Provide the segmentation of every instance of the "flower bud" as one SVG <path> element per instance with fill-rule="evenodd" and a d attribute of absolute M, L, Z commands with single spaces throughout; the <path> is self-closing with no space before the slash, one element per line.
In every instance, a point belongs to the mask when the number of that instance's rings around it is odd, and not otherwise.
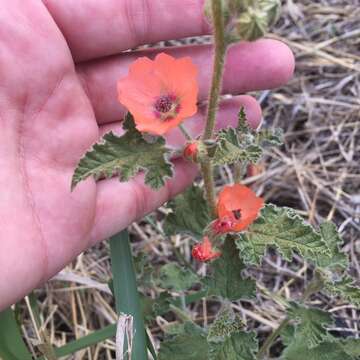
<path fill-rule="evenodd" d="M 196 142 L 191 142 L 186 145 L 183 151 L 183 156 L 187 159 L 191 161 L 196 162 L 198 153 L 198 143 Z"/>
<path fill-rule="evenodd" d="M 233 42 L 241 40 L 247 40 L 251 41 L 259 38 L 266 34 L 271 26 L 278 20 L 280 14 L 281 4 L 280 0 L 222 0 L 225 29 L 228 41 Z M 207 0 L 204 11 L 207 18 L 211 18 L 211 12 L 210 10 L 211 0 Z"/>
<path fill-rule="evenodd" d="M 194 246 L 192 250 L 192 255 L 195 259 L 199 261 L 204 262 L 214 259 L 222 255 L 221 254 L 220 252 L 214 252 L 212 246 L 211 242 L 207 236 L 205 236 L 202 243 L 200 243 Z"/>

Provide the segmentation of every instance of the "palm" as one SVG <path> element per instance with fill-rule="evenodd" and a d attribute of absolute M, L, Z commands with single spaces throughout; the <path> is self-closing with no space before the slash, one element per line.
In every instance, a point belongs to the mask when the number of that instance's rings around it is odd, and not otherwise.
<path fill-rule="evenodd" d="M 97 184 L 91 179 L 80 184 L 74 192 L 70 192 L 71 177 L 79 159 L 105 130 L 117 128 L 118 124 L 107 125 L 120 118 L 123 110 L 116 102 L 115 87 L 117 77 L 126 71 L 131 55 L 121 55 L 112 60 L 98 60 L 82 65 L 78 60 L 93 59 L 123 50 L 118 44 L 115 28 L 113 45 L 104 39 L 108 29 L 98 28 L 104 35 L 95 36 L 95 49 L 86 46 L 86 29 L 81 29 L 84 39 L 78 40 L 79 33 L 70 28 L 65 16 L 71 13 L 74 17 L 79 8 L 74 7 L 74 13 L 66 11 L 77 2 L 68 1 L 60 2 L 45 0 L 52 16 L 42 3 L 34 0 L 25 3 L 20 0 L 6 0 L 0 11 L 0 46 L 2 50 L 0 54 L 0 162 L 1 166 L 0 181 L 3 190 L 0 195 L 0 265 L 0 308 L 14 301 L 61 269 L 68 262 L 92 243 L 111 235 L 145 213 L 154 209 L 188 184 L 195 172 L 191 165 L 178 163 L 176 179 L 157 194 L 142 185 L 141 177 L 127 184 L 121 184 L 115 180 L 104 180 Z M 236 112 L 240 102 L 253 112 L 253 122 L 259 121 L 259 113 L 253 100 L 248 97 L 243 97 L 234 103 L 228 103 L 223 112 L 224 118 Z M 209 48 L 198 49 L 176 50 L 174 55 L 192 55 L 195 61 L 201 63 L 208 58 Z M 285 80 L 291 72 L 291 60 L 287 51 L 287 74 L 281 76 L 279 68 L 276 73 L 281 78 L 252 86 L 258 88 L 275 85 Z M 198 28 L 182 29 L 178 27 L 160 35 L 167 37 L 179 37 L 199 32 Z M 118 0 L 98 2 L 99 18 L 107 12 L 111 14 Z M 199 76 L 204 82 L 199 95 L 205 97 L 209 78 L 206 65 Z M 52 17 L 60 21 L 70 44 L 70 48 Z M 149 40 L 159 40 L 159 32 L 156 28 L 148 34 Z M 239 89 L 229 82 L 228 89 L 234 92 L 246 89 Z M 84 21 L 89 14 L 85 12 L 76 14 Z M 131 46 L 131 41 L 123 37 L 124 46 Z M 175 1 L 172 6 L 175 13 L 179 11 Z"/>

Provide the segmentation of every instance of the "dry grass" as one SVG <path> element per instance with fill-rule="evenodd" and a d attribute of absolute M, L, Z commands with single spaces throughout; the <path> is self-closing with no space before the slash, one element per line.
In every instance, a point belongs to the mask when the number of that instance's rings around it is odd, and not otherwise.
<path fill-rule="evenodd" d="M 336 221 L 346 242 L 344 249 L 351 257 L 353 278 L 360 279 L 359 237 L 360 223 L 360 93 L 360 4 L 358 0 L 305 0 L 299 1 L 287 0 L 284 13 L 273 36 L 287 43 L 294 51 L 297 61 L 296 75 L 288 85 L 280 89 L 256 94 L 263 108 L 265 124 L 283 127 L 286 132 L 284 147 L 267 153 L 265 160 L 266 171 L 254 178 L 247 180 L 265 196 L 267 201 L 296 208 L 314 225 L 325 219 Z M 52 344 L 60 346 L 73 339 L 83 336 L 116 320 L 111 297 L 106 284 L 110 277 L 109 252 L 108 245 L 103 243 L 84 253 L 43 288 L 35 292 L 39 300 L 43 325 Z M 249 270 L 258 280 L 258 296 L 255 301 L 232 304 L 247 322 L 249 328 L 256 328 L 261 335 L 279 324 L 284 308 L 281 298 L 294 299 L 298 298 L 311 273 L 306 263 L 296 257 L 291 264 L 285 262 L 272 251 L 265 260 L 261 271 Z M 164 240 L 158 231 L 161 227 L 162 209 L 152 217 L 152 222 L 144 221 L 131 227 L 135 250 L 147 252 L 154 266 L 158 266 L 176 258 L 175 249 L 191 262 L 189 238 L 180 237 Z M 335 298 L 320 295 L 312 298 L 312 302 L 332 312 L 337 318 L 335 331 L 360 337 L 359 311 Z M 114 339 L 78 353 L 74 359 L 114 359 Z M 215 302 L 201 302 L 189 307 L 189 314 L 201 324 L 210 323 L 219 305 Z M 175 321 L 175 316 L 157 317 L 151 329 L 154 342 L 158 344 L 167 325 Z M 38 338 L 25 304 L 23 310 L 25 319 L 23 329 L 30 347 Z M 229 180 L 227 169 L 222 169 L 218 179 L 219 185 Z M 207 268 L 203 265 L 198 268 L 199 273 L 204 274 Z"/>

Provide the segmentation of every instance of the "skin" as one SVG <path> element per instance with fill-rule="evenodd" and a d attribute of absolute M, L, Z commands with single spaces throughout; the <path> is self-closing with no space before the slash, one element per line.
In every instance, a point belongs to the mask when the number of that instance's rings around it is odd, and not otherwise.
<path fill-rule="evenodd" d="M 90 179 L 80 184 L 74 191 L 70 193 L 70 183 L 73 171 L 80 157 L 107 130 L 119 131 L 120 123 L 124 110 L 116 100 L 116 80 L 126 74 L 130 63 L 139 56 L 153 56 L 155 52 L 121 52 L 141 44 L 208 33 L 209 29 L 202 15 L 202 1 L 196 0 L 150 0 L 61 0 L 3 0 L 0 11 L 0 186 L 0 310 L 20 299 L 34 288 L 42 284 L 88 247 L 112 235 L 156 208 L 190 184 L 197 172 L 196 166 L 176 159 L 176 174 L 162 190 L 156 192 L 144 186 L 141 174 L 126 184 L 114 179 L 104 180 L 97 183 Z M 233 46 L 229 52 L 222 91 L 235 95 L 252 90 L 273 88 L 285 83 L 292 75 L 294 67 L 293 55 L 284 44 L 271 40 L 262 40 L 254 43 L 246 43 Z M 211 48 L 207 46 L 193 46 L 169 50 L 172 56 L 191 56 L 194 62 L 199 65 L 200 101 L 205 99 L 209 87 L 211 68 Z M 255 100 L 248 96 L 238 96 L 220 106 L 218 126 L 225 126 L 235 118 L 240 105 L 245 106 L 251 125 L 257 127 L 261 118 L 261 111 Z M 198 133 L 203 125 L 203 108 L 199 113 L 185 123 L 191 132 Z M 185 141 L 177 130 L 168 135 L 168 141 L 173 147 Z"/>

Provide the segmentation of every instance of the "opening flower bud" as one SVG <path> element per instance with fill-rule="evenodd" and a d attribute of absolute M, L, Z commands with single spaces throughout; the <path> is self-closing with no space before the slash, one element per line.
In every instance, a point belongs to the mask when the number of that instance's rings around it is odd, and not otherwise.
<path fill-rule="evenodd" d="M 206 236 L 205 235 L 202 242 L 194 246 L 192 250 L 192 256 L 197 260 L 203 262 L 209 261 L 218 257 L 222 255 L 221 254 L 220 252 L 213 251 L 212 245 L 208 237 Z"/>

